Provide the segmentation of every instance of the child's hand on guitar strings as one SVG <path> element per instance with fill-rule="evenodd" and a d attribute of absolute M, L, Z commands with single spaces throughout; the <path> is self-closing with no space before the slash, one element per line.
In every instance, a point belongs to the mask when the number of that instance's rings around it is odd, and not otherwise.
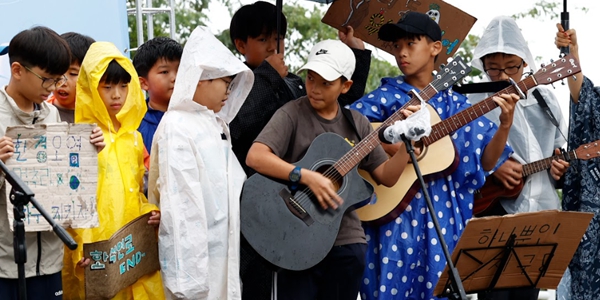
<path fill-rule="evenodd" d="M 337 190 L 331 180 L 320 173 L 306 169 L 302 169 L 301 183 L 309 187 L 317 199 L 320 206 L 324 209 L 330 208 L 336 209 L 343 203 L 343 199 L 337 194 Z"/>
<path fill-rule="evenodd" d="M 562 177 L 567 170 L 570 165 L 570 163 L 561 159 L 556 159 L 552 161 L 552 165 L 550 171 L 552 177 L 557 181 Z M 560 155 L 561 153 L 560 149 L 556 148 L 558 149 L 555 149 L 555 153 L 556 155 Z"/>
<path fill-rule="evenodd" d="M 522 179 L 522 165 L 514 159 L 510 158 L 504 162 L 492 175 L 497 179 L 503 184 L 506 189 L 512 189 L 519 185 Z"/>

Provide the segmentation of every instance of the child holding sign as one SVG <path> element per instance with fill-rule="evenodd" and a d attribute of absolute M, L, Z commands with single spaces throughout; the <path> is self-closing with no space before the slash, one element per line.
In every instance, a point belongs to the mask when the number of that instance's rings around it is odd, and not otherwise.
<path fill-rule="evenodd" d="M 13 157 L 15 146 L 11 138 L 4 136 L 8 126 L 56 123 L 61 121 L 59 113 L 55 107 L 45 102 L 49 95 L 64 83 L 67 79 L 62 75 L 68 70 L 71 58 L 68 44 L 58 34 L 49 28 L 39 26 L 19 32 L 11 41 L 8 52 L 10 63 L 10 80 L 9 85 L 0 87 L 0 160 L 5 162 Z M 24 264 L 28 299 L 58 299 L 62 293 L 61 275 L 63 252 L 63 242 L 52 232 L 27 232 L 25 236 L 27 251 L 27 262 Z M 0 299 L 16 299 L 18 294 L 18 274 L 13 251 L 13 234 L 10 229 L 7 212 L 7 199 L 4 174 L 0 174 Z M 101 150 L 105 143 L 100 128 L 95 128 L 89 140 Z"/>
<path fill-rule="evenodd" d="M 107 239 L 123 226 L 142 214 L 153 211 L 149 223 L 157 225 L 160 217 L 156 206 L 149 204 L 142 192 L 142 179 L 145 169 L 143 162 L 144 143 L 137 129 L 146 111 L 146 107 L 137 75 L 132 64 L 113 44 L 106 42 L 96 42 L 91 46 L 83 60 L 77 84 L 77 99 L 75 107 L 75 122 L 80 123 L 96 123 L 101 127 L 106 137 L 106 147 L 98 156 L 99 167 L 98 172 L 97 208 L 100 226 L 96 228 L 69 230 L 80 246 L 74 251 L 67 251 L 64 261 L 65 266 L 63 271 L 64 295 L 66 299 L 85 299 L 84 269 L 90 262 L 89 253 L 83 253 L 82 248 L 83 243 L 89 243 Z M 113 299 L 160 299 L 164 297 L 160 275 L 158 271 L 142 277 L 134 284 L 118 293 Z"/>

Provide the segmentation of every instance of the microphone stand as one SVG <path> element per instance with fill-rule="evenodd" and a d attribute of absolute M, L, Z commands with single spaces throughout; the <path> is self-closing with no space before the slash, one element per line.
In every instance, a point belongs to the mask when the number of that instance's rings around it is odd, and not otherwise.
<path fill-rule="evenodd" d="M 13 238 L 14 256 L 15 262 L 18 266 L 18 284 L 19 290 L 18 299 L 23 300 L 27 299 L 26 281 L 25 272 L 25 264 L 27 260 L 27 255 L 25 239 L 25 225 L 23 220 L 25 217 L 25 207 L 29 202 L 34 206 L 52 227 L 53 230 L 57 235 L 69 249 L 73 250 L 77 248 L 77 244 L 64 228 L 57 224 L 36 200 L 33 193 L 26 184 L 0 160 L 0 171 L 4 173 L 7 181 L 11 184 L 12 188 L 10 195 L 10 200 L 13 205 L 14 222 L 13 223 Z"/>
<path fill-rule="evenodd" d="M 566 32 L 569 28 L 569 13 L 567 9 L 567 0 L 563 0 L 563 12 L 561 12 L 561 25 Z M 566 47 L 560 47 L 560 51 L 561 57 L 569 54 L 570 52 L 568 44 Z"/>
<path fill-rule="evenodd" d="M 414 148 L 410 140 L 402 133 L 401 138 L 406 146 L 407 151 L 411 158 L 412 163 L 422 188 L 423 194 L 427 204 L 430 215 L 440 241 L 440 246 L 441 246 L 445 256 L 449 270 L 448 272 L 451 283 L 450 289 L 448 292 L 448 298 L 454 300 L 468 300 L 460 277 L 458 271 L 454 265 L 442 232 L 430 197 L 426 188 L 425 182 L 419 167 L 418 164 L 417 158 L 414 152 Z"/>

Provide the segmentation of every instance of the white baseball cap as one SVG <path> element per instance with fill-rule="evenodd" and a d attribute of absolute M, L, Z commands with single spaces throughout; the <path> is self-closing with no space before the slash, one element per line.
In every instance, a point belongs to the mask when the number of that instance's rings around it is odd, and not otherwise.
<path fill-rule="evenodd" d="M 300 70 L 310 70 L 315 72 L 328 81 L 333 81 L 343 76 L 347 79 L 350 79 L 355 69 L 356 60 L 352 50 L 342 42 L 338 40 L 325 40 L 318 43 L 311 49 L 307 62 Z"/>

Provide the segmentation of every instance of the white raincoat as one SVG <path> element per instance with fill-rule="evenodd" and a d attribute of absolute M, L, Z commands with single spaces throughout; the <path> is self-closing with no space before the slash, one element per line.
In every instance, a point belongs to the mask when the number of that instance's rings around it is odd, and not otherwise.
<path fill-rule="evenodd" d="M 510 131 L 508 142 L 514 151 L 512 157 L 522 164 L 530 163 L 554 155 L 554 149 L 563 146 L 566 142 L 560 132 L 567 133 L 566 128 L 558 101 L 552 91 L 545 86 L 538 86 L 529 90 L 526 99 L 520 99 L 515 108 L 513 122 Z M 535 62 L 519 27 L 513 19 L 506 16 L 500 16 L 493 19 L 487 27 L 474 51 L 472 66 L 480 70 L 484 70 L 481 58 L 492 53 L 505 53 L 520 56 L 535 73 Z M 549 209 L 559 209 L 558 196 L 548 170 L 536 173 L 527 177 L 522 192 L 516 200 L 502 200 L 501 204 L 508 213 L 527 212 L 532 212 Z M 532 93 L 534 89 L 538 89 L 559 123 L 560 131 L 553 125 L 538 103 Z M 499 125 L 500 109 L 496 109 L 485 115 Z M 469 96 L 469 100 L 473 105 L 490 95 Z"/>
<path fill-rule="evenodd" d="M 162 215 L 159 231 L 159 252 L 162 276 L 167 299 L 242 299 L 239 274 L 240 221 L 239 200 L 245 174 L 232 151 L 228 124 L 236 115 L 251 89 L 254 79 L 253 73 L 204 27 L 198 27 L 193 31 L 184 49 L 169 107 L 157 129 L 153 140 L 149 180 L 149 201 L 160 205 Z M 199 81 L 229 76 L 237 74 L 230 86 L 231 92 L 223 109 L 217 114 L 192 100 Z"/>

